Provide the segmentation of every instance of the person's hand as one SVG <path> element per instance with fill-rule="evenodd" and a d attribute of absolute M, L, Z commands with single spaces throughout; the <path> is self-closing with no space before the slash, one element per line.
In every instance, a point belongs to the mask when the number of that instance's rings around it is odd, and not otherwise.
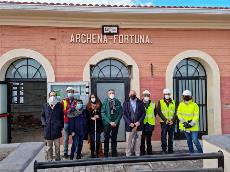
<path fill-rule="evenodd" d="M 169 121 L 168 123 L 169 125 L 173 125 L 173 121 Z"/>
<path fill-rule="evenodd" d="M 135 124 L 136 127 L 140 126 L 140 122 L 137 121 Z"/>
<path fill-rule="evenodd" d="M 137 131 L 137 127 L 133 127 L 132 130 L 133 132 Z"/>
<path fill-rule="evenodd" d="M 91 120 L 96 120 L 96 118 L 95 117 L 91 117 Z"/>
<path fill-rule="evenodd" d="M 99 118 L 99 115 L 97 115 L 93 116 L 97 119 Z"/>
<path fill-rule="evenodd" d="M 134 124 L 132 123 L 131 122 L 129 126 L 132 128 L 134 127 Z"/>
<path fill-rule="evenodd" d="M 192 127 L 192 126 L 189 122 L 185 128 L 188 129 Z"/>
<path fill-rule="evenodd" d="M 110 124 L 112 127 L 116 127 L 116 126 L 115 122 L 110 122 Z"/>
<path fill-rule="evenodd" d="M 72 132 L 71 135 L 74 136 L 75 136 L 75 132 Z"/>

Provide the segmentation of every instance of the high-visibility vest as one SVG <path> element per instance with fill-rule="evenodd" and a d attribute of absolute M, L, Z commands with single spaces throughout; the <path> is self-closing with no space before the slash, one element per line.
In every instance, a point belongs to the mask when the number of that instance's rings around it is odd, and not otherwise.
<path fill-rule="evenodd" d="M 188 103 L 182 102 L 179 104 L 177 111 L 177 115 L 179 120 L 180 120 L 179 125 L 179 129 L 185 131 L 199 131 L 199 107 L 196 103 L 191 100 Z M 189 122 L 187 121 L 192 120 L 195 124 L 194 126 L 188 129 L 185 129 L 183 123 L 184 122 Z"/>
<path fill-rule="evenodd" d="M 144 120 L 144 124 L 149 123 L 151 125 L 155 125 L 155 113 L 154 115 L 155 107 L 155 103 L 150 102 L 149 106 L 148 107 L 147 109 L 145 106 L 146 115 Z"/>
<path fill-rule="evenodd" d="M 67 100 L 65 99 L 63 99 L 63 110 L 66 110 L 67 106 Z"/>
<path fill-rule="evenodd" d="M 167 120 L 172 120 L 173 116 L 174 116 L 175 110 L 176 109 L 175 106 L 175 102 L 173 99 L 172 102 L 171 101 L 167 107 L 167 103 L 163 100 L 165 99 L 161 99 L 160 102 L 161 111 L 164 116 Z M 164 122 L 161 118 L 160 121 L 160 122 Z"/>

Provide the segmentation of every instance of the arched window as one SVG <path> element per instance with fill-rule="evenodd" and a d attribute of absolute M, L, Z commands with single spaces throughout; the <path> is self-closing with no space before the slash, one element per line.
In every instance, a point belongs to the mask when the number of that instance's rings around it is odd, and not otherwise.
<path fill-rule="evenodd" d="M 91 78 L 128 78 L 130 77 L 129 66 L 126 66 L 121 62 L 117 60 L 110 58 L 111 59 L 106 59 L 93 66 L 91 66 Z"/>
<path fill-rule="evenodd" d="M 29 58 L 24 58 L 17 60 L 11 64 L 7 70 L 5 79 L 46 79 L 46 74 L 44 69 L 41 64 L 36 61 L 36 60 Z"/>
<path fill-rule="evenodd" d="M 183 60 L 176 66 L 176 69 L 174 71 L 174 77 L 189 77 L 202 76 L 206 76 L 206 73 L 203 67 L 198 61 L 188 58 Z"/>

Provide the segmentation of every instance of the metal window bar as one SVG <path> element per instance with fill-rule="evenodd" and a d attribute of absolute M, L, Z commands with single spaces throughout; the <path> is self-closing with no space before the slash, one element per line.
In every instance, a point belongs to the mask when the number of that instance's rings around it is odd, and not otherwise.
<path fill-rule="evenodd" d="M 211 159 L 217 159 L 218 161 L 218 168 L 212 168 L 215 169 L 219 169 L 223 171 L 224 171 L 224 155 L 222 151 L 219 151 L 215 153 L 192 153 L 194 154 L 186 153 L 180 154 L 160 155 L 149 155 L 137 157 L 136 156 L 130 157 L 122 157 L 106 158 L 86 159 L 67 161 L 56 161 L 40 162 L 34 161 L 34 172 L 37 172 L 38 169 L 59 168 L 66 167 L 87 166 L 96 165 L 117 164 L 132 163 L 149 162 L 170 161 L 179 161 L 190 160 Z M 198 169 L 193 169 L 193 171 L 197 170 Z M 206 169 L 202 169 L 203 171 Z"/>

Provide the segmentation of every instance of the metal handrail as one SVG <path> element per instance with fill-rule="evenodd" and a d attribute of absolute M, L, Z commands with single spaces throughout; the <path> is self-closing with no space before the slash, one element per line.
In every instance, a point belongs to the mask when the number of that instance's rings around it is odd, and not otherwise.
<path fill-rule="evenodd" d="M 34 172 L 37 172 L 37 169 L 59 168 L 66 167 L 86 166 L 95 165 L 115 164 L 128 163 L 152 162 L 165 161 L 172 161 L 189 160 L 210 159 L 218 159 L 218 168 L 220 169 L 224 169 L 224 155 L 222 151 L 219 151 L 215 153 L 192 153 L 194 154 L 187 153 L 179 154 L 159 155 L 149 155 L 137 157 L 136 156 L 130 157 L 120 157 L 104 158 L 86 159 L 67 161 L 55 161 L 41 162 L 37 162 L 35 159 L 34 166 Z"/>

